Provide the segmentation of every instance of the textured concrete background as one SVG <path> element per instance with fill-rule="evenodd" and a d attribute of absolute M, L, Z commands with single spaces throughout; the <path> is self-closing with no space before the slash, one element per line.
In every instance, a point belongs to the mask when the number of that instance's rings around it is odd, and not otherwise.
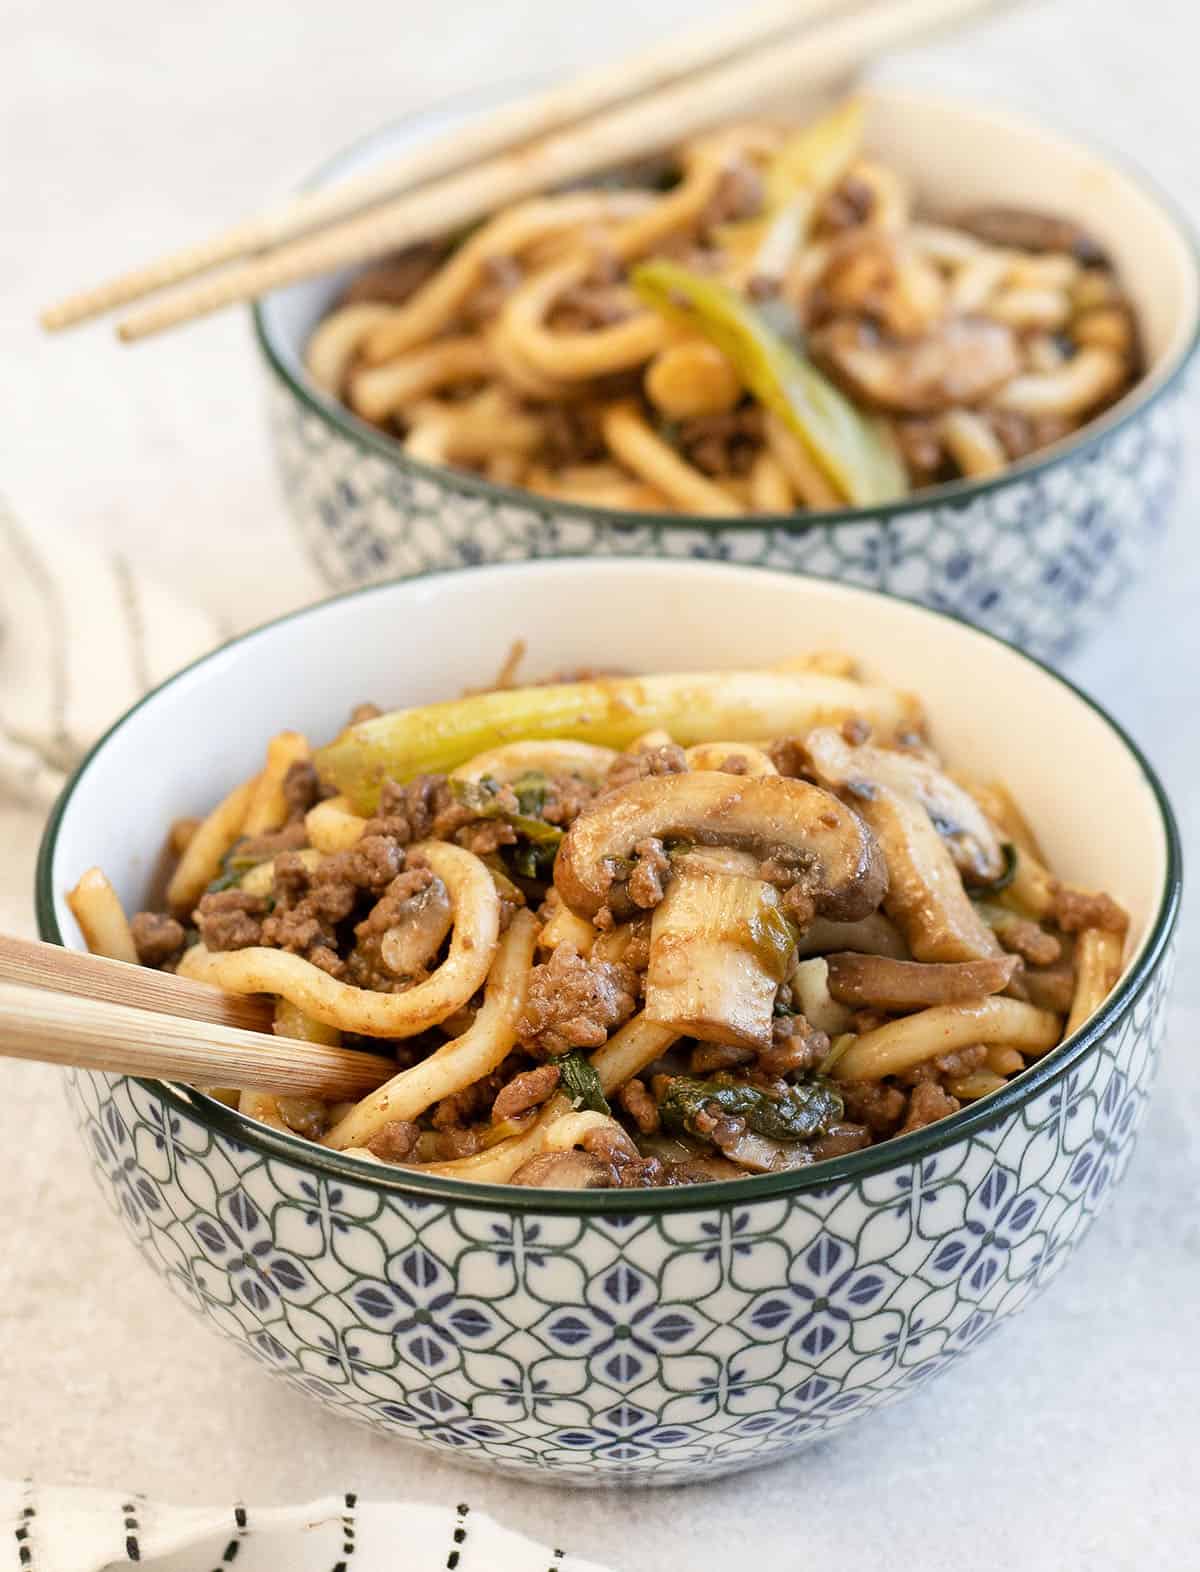
<path fill-rule="evenodd" d="M 291 543 L 266 453 L 259 382 L 245 318 L 231 315 L 133 351 L 116 349 L 103 327 L 48 343 L 31 326 L 35 305 L 251 208 L 344 143 L 407 108 L 473 84 L 627 48 L 651 25 L 664 32 L 702 8 L 682 0 L 415 4 L 415 0 L 177 4 L 6 0 L 0 61 L 0 164 L 7 201 L 0 264 L 0 483 L 26 523 L 114 542 L 239 627 L 317 593 Z M 1199 942 L 1190 916 L 1183 931 L 1176 1013 L 1160 1090 L 1126 1185 L 1072 1267 L 1015 1327 L 950 1379 L 794 1462 L 702 1490 L 614 1499 L 470 1478 L 471 1498 L 509 1524 L 631 1572 L 737 1564 L 780 1569 L 822 1564 L 1055 1571 L 1198 1567 L 1193 1459 L 1200 1439 L 1200 1369 L 1193 1309 L 1200 1295 L 1200 1104 L 1194 1058 L 1200 1029 Z M 351 1485 L 365 1495 L 456 1498 L 460 1471 L 324 1415 L 203 1332 L 136 1259 L 94 1192 L 52 1073 L 11 1065 L 0 1072 L 0 1191 L 6 1246 L 0 1258 L 0 1473 L 129 1486 L 190 1503 L 232 1495 L 281 1502 Z M 1195 10 L 1169 0 L 1060 0 L 1007 15 L 964 36 L 889 63 L 885 75 L 1020 106 L 1120 147 L 1200 218 Z M 1162 769 L 1195 847 L 1197 577 L 1194 486 L 1164 559 L 1073 673 L 1119 715 Z M 0 812 L 0 925 L 30 932 L 29 893 L 37 820 Z"/>

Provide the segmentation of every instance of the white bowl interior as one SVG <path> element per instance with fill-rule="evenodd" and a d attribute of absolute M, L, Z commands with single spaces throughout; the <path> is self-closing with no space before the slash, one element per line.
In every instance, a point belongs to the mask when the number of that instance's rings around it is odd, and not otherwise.
<path fill-rule="evenodd" d="M 1176 367 L 1192 339 L 1197 315 L 1197 270 L 1190 244 L 1170 214 L 1147 188 L 1100 154 L 1012 116 L 904 90 L 875 87 L 869 91 L 868 143 L 912 181 L 922 211 L 950 215 L 978 205 L 1003 204 L 1044 210 L 1080 221 L 1110 251 L 1137 309 L 1148 366 L 1148 376 L 1105 419 L 1145 396 Z M 263 325 L 280 359 L 295 377 L 304 380 L 303 350 L 310 333 L 349 281 L 354 269 L 347 269 L 273 293 L 262 304 Z M 429 112 L 389 126 L 334 160 L 323 173 L 323 183 L 331 183 L 387 160 L 405 147 L 489 110 L 512 94 L 510 89 L 492 89 L 450 108 Z"/>
<path fill-rule="evenodd" d="M 1042 668 L 994 639 L 917 607 L 844 585 L 722 564 L 606 560 L 527 563 L 399 582 L 323 604 L 250 635 L 186 672 L 130 713 L 85 768 L 62 816 L 51 873 L 58 924 L 70 945 L 84 947 L 63 895 L 87 867 L 100 864 L 131 911 L 141 905 L 168 826 L 175 817 L 206 812 L 235 782 L 260 767 L 265 740 L 284 726 L 302 729 L 316 742 L 336 734 L 353 704 L 369 699 L 391 708 L 455 696 L 497 671 L 516 636 L 529 644 L 524 671 L 531 677 L 578 665 L 619 666 L 632 671 L 697 670 L 772 662 L 811 649 L 840 649 L 860 657 L 866 675 L 922 695 L 937 739 L 951 766 L 1007 783 L 1030 818 L 1056 873 L 1084 886 L 1107 889 L 1127 906 L 1133 921 L 1127 964 L 1145 940 L 1163 898 L 1168 842 L 1155 794 L 1135 755 L 1105 718 Z"/>

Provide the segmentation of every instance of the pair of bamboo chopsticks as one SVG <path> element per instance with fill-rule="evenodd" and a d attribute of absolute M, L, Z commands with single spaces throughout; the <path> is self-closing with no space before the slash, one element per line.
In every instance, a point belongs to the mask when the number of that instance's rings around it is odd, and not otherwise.
<path fill-rule="evenodd" d="M 199 1086 L 220 1086 L 280 1094 L 321 1096 L 333 1100 L 363 1097 L 395 1074 L 396 1064 L 383 1056 L 273 1036 L 271 1004 L 258 997 L 237 997 L 173 975 L 0 934 L 0 1055 L 108 1072 L 166 1079 Z"/>
<path fill-rule="evenodd" d="M 886 49 L 997 6 L 1000 0 L 767 0 L 758 6 L 713 22 L 441 135 L 377 169 L 330 188 L 317 190 L 48 308 L 40 319 L 47 329 L 62 329 L 176 285 L 186 285 L 119 322 L 120 339 L 135 341 L 285 285 L 451 232 L 500 206 L 646 155 L 789 92 L 800 95 L 849 74 Z"/>

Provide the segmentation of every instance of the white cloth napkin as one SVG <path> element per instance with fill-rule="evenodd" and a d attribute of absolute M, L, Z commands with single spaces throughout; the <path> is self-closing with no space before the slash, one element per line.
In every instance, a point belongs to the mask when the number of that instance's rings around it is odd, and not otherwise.
<path fill-rule="evenodd" d="M 471 1509 L 468 1497 L 452 1504 L 361 1502 L 353 1491 L 296 1506 L 263 1508 L 238 1502 L 226 1506 L 183 1508 L 149 1501 L 137 1494 L 63 1487 L 36 1487 L 32 1481 L 0 1481 L 0 1562 L 3 1572 L 93 1572 L 134 1564 L 160 1572 L 217 1572 L 236 1565 L 235 1572 L 468 1572 L 606 1572 L 605 1568 L 556 1548 L 539 1545 Z"/>
<path fill-rule="evenodd" d="M 98 735 L 145 691 L 218 642 L 222 631 L 208 614 L 181 603 L 118 553 L 105 553 L 62 532 L 35 531 L 16 518 L 0 496 L 0 801 L 45 808 L 55 799 L 68 774 Z"/>

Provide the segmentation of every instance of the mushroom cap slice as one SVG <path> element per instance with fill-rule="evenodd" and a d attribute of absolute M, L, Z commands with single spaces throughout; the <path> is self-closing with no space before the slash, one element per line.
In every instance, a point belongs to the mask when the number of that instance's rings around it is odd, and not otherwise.
<path fill-rule="evenodd" d="M 555 884 L 565 904 L 580 915 L 592 918 L 618 889 L 621 869 L 639 841 L 652 837 L 709 846 L 727 846 L 750 851 L 763 859 L 794 860 L 803 871 L 798 877 L 820 915 L 851 922 L 877 909 L 887 889 L 887 867 L 873 834 L 857 813 L 826 790 L 797 779 L 767 776 L 750 778 L 707 771 L 645 778 L 602 797 L 579 815 L 560 846 L 555 866 Z"/>

